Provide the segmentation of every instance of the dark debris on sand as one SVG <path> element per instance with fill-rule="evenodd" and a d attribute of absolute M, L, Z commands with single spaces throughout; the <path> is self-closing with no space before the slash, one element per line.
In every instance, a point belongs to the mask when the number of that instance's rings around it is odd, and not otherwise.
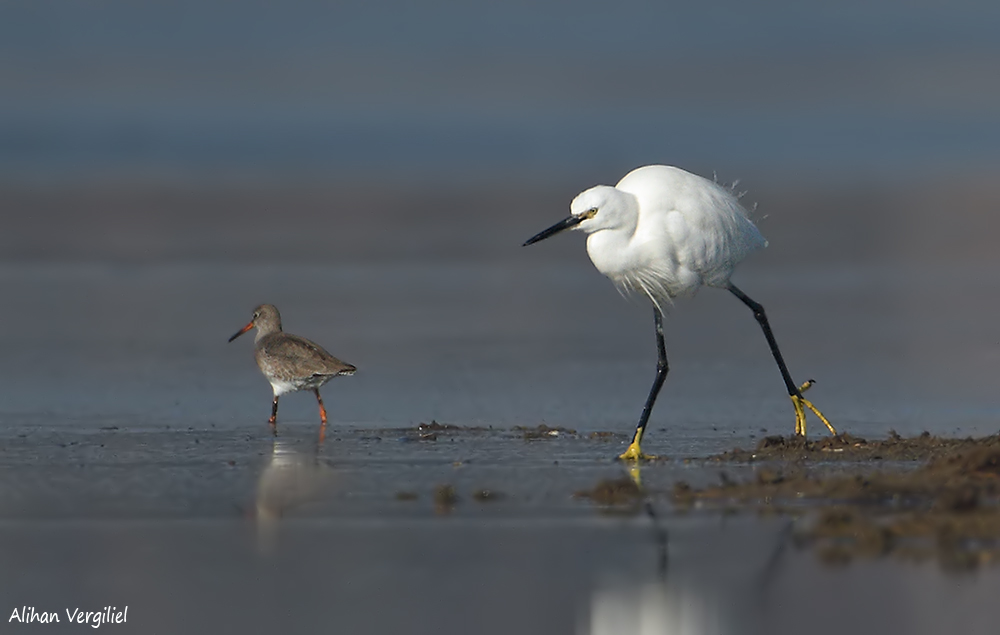
<path fill-rule="evenodd" d="M 767 437 L 753 451 L 735 450 L 711 459 L 718 461 L 768 462 L 757 469 L 752 478 L 737 482 L 723 474 L 722 483 L 697 490 L 682 482 L 675 484 L 673 499 L 680 508 L 703 507 L 753 509 L 760 511 L 778 511 L 805 517 L 795 542 L 813 547 L 829 563 L 890 554 L 917 559 L 935 558 L 948 567 L 969 567 L 1000 560 L 1000 434 L 977 439 L 947 439 L 926 434 L 907 439 L 893 433 L 887 440 L 871 442 L 845 434 L 812 442 L 797 438 Z M 852 461 L 830 466 L 830 459 Z"/>
<path fill-rule="evenodd" d="M 474 426 L 462 426 L 450 424 L 444 424 L 433 420 L 429 423 L 420 423 L 414 428 L 399 429 L 395 430 L 401 438 L 411 441 L 434 441 L 452 439 L 462 436 L 491 434 L 499 432 L 506 435 L 512 432 L 514 436 L 529 440 L 545 440 L 563 437 L 577 437 L 577 430 L 569 428 L 540 424 L 536 426 L 515 426 L 510 430 L 495 429 L 491 427 Z M 389 434 L 390 430 L 379 430 L 380 433 Z"/>
<path fill-rule="evenodd" d="M 450 514 L 454 507 L 459 502 L 459 498 L 453 485 L 447 484 L 443 484 L 436 487 L 433 496 L 435 506 L 435 510 L 438 514 L 445 515 Z"/>
<path fill-rule="evenodd" d="M 442 431 L 455 432 L 463 429 L 459 426 L 450 424 L 443 424 L 439 423 L 435 420 L 433 420 L 429 423 L 420 423 L 417 427 L 418 431 L 423 433 L 434 432 L 444 432 Z"/>
<path fill-rule="evenodd" d="M 574 493 L 574 498 L 588 499 L 595 504 L 609 507 L 614 506 L 632 505 L 640 501 L 643 496 L 643 491 L 631 478 L 625 476 L 615 479 L 605 479 L 598 482 L 593 489 L 581 490 Z"/>
<path fill-rule="evenodd" d="M 933 436 L 926 432 L 916 437 L 904 438 L 891 430 L 888 439 L 871 441 L 845 433 L 811 440 L 798 436 L 787 437 L 779 436 L 769 436 L 761 439 L 753 450 L 736 449 L 711 457 L 710 460 L 725 462 L 789 461 L 796 460 L 825 461 L 909 461 L 924 460 L 961 450 L 990 444 L 995 437 L 956 439 Z"/>
<path fill-rule="evenodd" d="M 484 488 L 474 491 L 472 495 L 473 499 L 479 502 L 492 502 L 502 500 L 506 495 L 500 491 Z"/>
<path fill-rule="evenodd" d="M 590 433 L 587 438 L 591 440 L 604 441 L 608 442 L 628 440 L 630 436 L 626 434 L 608 431 L 596 431 Z"/>
<path fill-rule="evenodd" d="M 437 441 L 439 437 L 448 438 L 453 438 L 461 435 L 470 434 L 482 434 L 490 431 L 489 428 L 469 426 L 461 426 L 449 424 L 443 424 L 433 420 L 429 423 L 421 423 L 417 425 L 415 429 L 404 429 L 400 431 L 405 439 L 415 441 Z"/>
<path fill-rule="evenodd" d="M 520 433 L 525 440 L 533 440 L 550 439 L 558 437 L 562 435 L 577 435 L 577 430 L 560 427 L 551 427 L 544 424 L 541 424 L 535 427 L 515 426 L 514 430 Z"/>

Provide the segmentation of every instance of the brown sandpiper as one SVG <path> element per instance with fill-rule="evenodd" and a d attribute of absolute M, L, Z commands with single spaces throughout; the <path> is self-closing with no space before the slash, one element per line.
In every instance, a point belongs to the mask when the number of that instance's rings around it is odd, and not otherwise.
<path fill-rule="evenodd" d="M 274 396 L 269 424 L 276 435 L 276 420 L 279 398 L 282 394 L 304 390 L 312 390 L 317 398 L 321 421 L 321 439 L 327 423 L 327 413 L 318 389 L 337 375 L 354 375 L 356 367 L 338 359 L 317 344 L 305 338 L 283 332 L 278 308 L 269 304 L 262 304 L 254 309 L 252 320 L 229 339 L 229 343 L 253 328 L 257 328 L 254 351 L 256 363 L 272 387 Z"/>

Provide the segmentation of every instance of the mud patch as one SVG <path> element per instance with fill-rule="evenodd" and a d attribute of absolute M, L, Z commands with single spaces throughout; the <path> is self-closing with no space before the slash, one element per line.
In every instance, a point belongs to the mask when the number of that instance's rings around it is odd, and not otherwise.
<path fill-rule="evenodd" d="M 998 437 L 956 439 L 933 436 L 926 432 L 916 437 L 904 438 L 891 430 L 887 439 L 871 441 L 845 433 L 811 440 L 796 436 L 769 436 L 761 439 L 753 450 L 734 449 L 709 458 L 714 461 L 744 463 L 764 461 L 913 461 L 926 460 L 963 450 L 992 445 Z"/>
<path fill-rule="evenodd" d="M 595 431 L 588 434 L 588 439 L 592 440 L 609 442 L 612 441 L 619 441 L 628 440 L 628 435 L 609 431 Z"/>
<path fill-rule="evenodd" d="M 432 442 L 440 439 L 453 439 L 460 436 L 471 435 L 480 435 L 491 432 L 492 428 L 469 426 L 461 426 L 450 424 L 444 424 L 433 420 L 429 423 L 420 423 L 415 428 L 408 428 L 396 430 L 402 440 L 411 441 L 421 441 Z M 380 431 L 387 434 L 390 431 Z"/>
<path fill-rule="evenodd" d="M 723 471 L 719 484 L 696 489 L 683 482 L 676 483 L 671 497 L 680 509 L 700 508 L 778 512 L 800 517 L 795 535 L 796 544 L 813 547 L 826 562 L 846 562 L 853 558 L 893 555 L 919 560 L 936 559 L 948 568 L 966 568 L 1000 561 L 1000 435 L 976 439 L 946 439 L 926 434 L 907 439 L 893 433 L 885 440 L 871 442 L 845 434 L 814 441 L 793 438 L 769 437 L 762 440 L 754 451 L 734 450 L 710 459 L 719 462 L 768 462 L 754 470 L 753 477 L 735 480 Z"/>
<path fill-rule="evenodd" d="M 936 559 L 946 569 L 970 569 L 980 565 L 1000 563 L 1000 511 L 993 507 L 951 511 L 943 509 L 886 513 L 848 506 L 824 508 L 805 529 L 794 534 L 797 544 L 814 548 L 821 559 L 832 564 L 848 563 L 854 558 L 876 557 L 890 555 L 917 561 Z"/>
<path fill-rule="evenodd" d="M 525 440 L 538 440 L 555 438 L 566 435 L 574 436 L 577 434 L 576 430 L 560 427 L 551 427 L 543 424 L 533 427 L 515 426 L 514 430 L 520 433 Z"/>
<path fill-rule="evenodd" d="M 417 425 L 417 430 L 422 433 L 451 432 L 456 432 L 462 429 L 460 426 L 449 424 L 443 424 L 439 423 L 435 420 L 429 423 L 421 423 Z"/>
<path fill-rule="evenodd" d="M 591 489 L 578 491 L 573 494 L 573 498 L 587 499 L 596 504 L 607 507 L 624 506 L 632 506 L 641 501 L 644 495 L 642 489 L 630 478 L 624 476 L 617 479 L 605 479 L 600 481 Z"/>
<path fill-rule="evenodd" d="M 459 500 L 456 490 L 451 484 L 444 484 L 435 488 L 433 500 L 434 500 L 435 510 L 438 514 L 445 515 L 450 514 Z"/>

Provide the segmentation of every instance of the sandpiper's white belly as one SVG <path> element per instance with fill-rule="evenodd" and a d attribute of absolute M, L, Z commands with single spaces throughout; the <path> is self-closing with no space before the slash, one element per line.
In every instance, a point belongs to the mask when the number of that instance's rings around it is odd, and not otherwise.
<path fill-rule="evenodd" d="M 300 390 L 302 387 L 294 383 L 280 380 L 276 378 L 272 378 L 270 381 L 275 396 L 279 396 L 283 394 Z"/>

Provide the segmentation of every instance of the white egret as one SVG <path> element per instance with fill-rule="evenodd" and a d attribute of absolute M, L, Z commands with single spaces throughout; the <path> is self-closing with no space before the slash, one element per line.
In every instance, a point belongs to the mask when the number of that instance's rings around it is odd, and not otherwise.
<path fill-rule="evenodd" d="M 690 296 L 703 286 L 726 289 L 750 308 L 763 331 L 781 374 L 795 410 L 795 434 L 804 436 L 806 432 L 805 408 L 809 409 L 836 435 L 834 428 L 818 409 L 801 394 L 812 385 L 812 379 L 799 387 L 793 382 L 769 325 L 764 308 L 731 283 L 730 278 L 736 265 L 750 253 L 768 245 L 732 192 L 712 181 L 675 167 L 652 165 L 634 169 L 615 186 L 595 186 L 581 193 L 571 202 L 571 216 L 525 241 L 525 247 L 568 229 L 577 229 L 587 232 L 587 251 L 595 267 L 621 289 L 644 293 L 653 302 L 658 359 L 656 376 L 644 406 L 632 441 L 620 458 L 631 461 L 644 458 L 640 445 L 653 405 L 669 370 L 663 336 L 663 308 L 678 297 Z"/>

